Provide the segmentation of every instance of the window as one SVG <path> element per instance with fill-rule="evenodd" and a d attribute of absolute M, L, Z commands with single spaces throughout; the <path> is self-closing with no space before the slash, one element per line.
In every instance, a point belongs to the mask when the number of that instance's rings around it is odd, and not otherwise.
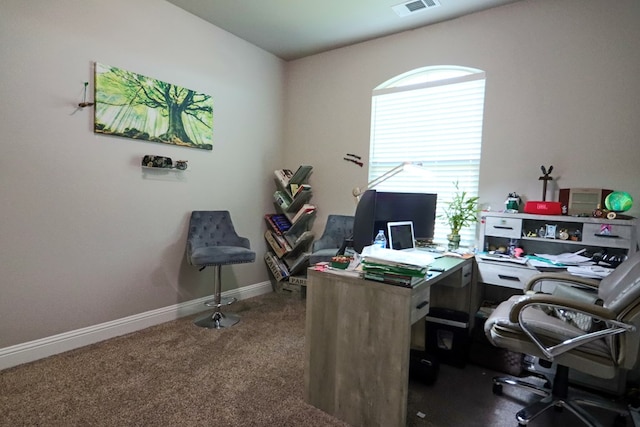
<path fill-rule="evenodd" d="M 420 162 L 428 175 L 422 176 L 405 173 L 398 174 L 377 186 L 377 191 L 432 192 L 438 194 L 437 216 L 441 216 L 443 205 L 451 199 L 455 190 L 454 183 L 458 182 L 461 191 L 465 191 L 471 196 L 477 196 L 481 147 L 484 99 L 485 75 L 481 70 L 454 66 L 423 67 L 395 77 L 374 89 L 372 97 L 372 113 L 369 176 L 370 181 L 403 162 Z M 434 243 L 446 244 L 450 226 L 437 217 Z M 475 226 L 461 231 L 461 246 L 473 246 L 475 238 Z"/>

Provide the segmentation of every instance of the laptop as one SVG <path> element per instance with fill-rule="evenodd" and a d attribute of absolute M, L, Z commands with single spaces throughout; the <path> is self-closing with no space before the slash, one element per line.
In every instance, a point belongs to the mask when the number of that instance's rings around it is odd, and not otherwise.
<path fill-rule="evenodd" d="M 387 233 L 389 240 L 389 249 L 409 251 L 419 250 L 415 248 L 415 240 L 413 222 L 411 221 L 399 221 L 395 222 L 387 222 Z"/>

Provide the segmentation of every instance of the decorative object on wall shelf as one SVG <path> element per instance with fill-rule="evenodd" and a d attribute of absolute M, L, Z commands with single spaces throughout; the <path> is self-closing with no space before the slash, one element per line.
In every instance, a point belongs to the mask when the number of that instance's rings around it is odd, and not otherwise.
<path fill-rule="evenodd" d="M 173 163 L 171 158 L 162 156 L 146 155 L 142 158 L 142 166 L 152 168 L 165 168 L 169 169 L 173 167 Z"/>
<path fill-rule="evenodd" d="M 212 150 L 213 108 L 213 100 L 211 96 L 115 67 L 96 63 L 95 68 L 95 119 L 94 132 L 104 134 L 208 150 Z"/>
<path fill-rule="evenodd" d="M 183 171 L 187 169 L 187 160 L 177 160 L 174 165 L 171 158 L 162 156 L 149 155 L 145 155 L 142 159 L 141 164 L 143 168 L 150 169 L 175 170 Z"/>

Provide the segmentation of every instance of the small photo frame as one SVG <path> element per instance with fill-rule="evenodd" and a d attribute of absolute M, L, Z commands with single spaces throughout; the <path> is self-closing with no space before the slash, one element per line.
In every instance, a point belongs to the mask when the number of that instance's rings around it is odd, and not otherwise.
<path fill-rule="evenodd" d="M 546 238 L 555 239 L 556 237 L 556 230 L 557 226 L 555 225 L 550 225 L 548 224 L 547 223 L 544 237 Z"/>

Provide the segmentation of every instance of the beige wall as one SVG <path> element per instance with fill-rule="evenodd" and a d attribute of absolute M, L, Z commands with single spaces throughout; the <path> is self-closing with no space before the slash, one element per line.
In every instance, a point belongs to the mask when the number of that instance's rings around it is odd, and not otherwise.
<path fill-rule="evenodd" d="M 507 193 L 514 191 L 529 200 L 541 200 L 540 165 L 554 165 L 548 200 L 557 200 L 557 188 L 584 187 L 610 188 L 630 192 L 636 201 L 634 213 L 640 212 L 640 87 L 638 80 L 640 68 L 640 2 L 633 0 L 606 2 L 595 0 L 525 0 L 440 24 L 301 59 L 288 64 L 285 137 L 288 164 L 307 162 L 317 165 L 312 178 L 314 197 L 321 214 L 315 226 L 320 228 L 327 213 L 354 213 L 351 188 L 367 183 L 367 169 L 342 160 L 344 153 L 356 153 L 368 158 L 371 89 L 393 76 L 423 66 L 449 64 L 473 67 L 486 71 L 486 99 L 480 183 L 480 202 L 502 210 Z"/>
<path fill-rule="evenodd" d="M 256 263 L 225 270 L 226 290 L 267 281 L 268 275 L 261 258 L 265 249 L 263 212 L 272 211 L 273 169 L 313 164 L 314 202 L 319 206 L 318 233 L 328 213 L 354 213 L 351 188 L 367 182 L 366 169 L 341 160 L 346 152 L 368 156 L 371 89 L 389 78 L 417 67 L 435 64 L 457 64 L 483 69 L 488 75 L 480 195 L 483 202 L 500 209 L 508 192 L 515 191 L 529 199 L 541 198 L 540 165 L 554 165 L 554 187 L 606 187 L 630 191 L 636 200 L 635 214 L 640 211 L 639 147 L 640 76 L 640 3 L 634 0 L 607 2 L 591 0 L 527 0 L 430 27 L 387 37 L 287 63 L 163 1 L 3 0 L 0 16 L 0 147 L 0 198 L 3 202 L 0 219 L 0 348 L 192 300 L 210 293 L 211 271 L 198 272 L 184 263 L 184 246 L 189 212 L 198 209 L 230 209 L 238 230 L 250 239 L 259 256 Z M 214 150 L 210 152 L 97 135 L 92 132 L 92 110 L 75 111 L 85 81 L 92 81 L 92 62 L 102 62 L 214 95 Z M 143 176 L 138 162 L 145 153 L 189 160 L 187 173 L 165 177 Z"/>
<path fill-rule="evenodd" d="M 260 258 L 264 252 L 262 212 L 270 208 L 273 182 L 266 179 L 280 163 L 284 62 L 166 2 L 154 0 L 55 0 L 3 0 L 0 9 L 0 147 L 0 201 L 0 348 L 128 316 L 210 295 L 213 271 L 200 271 L 185 264 L 184 255 L 187 224 L 191 209 L 230 209 L 238 232 L 249 237 Z M 75 111 L 85 81 L 93 82 L 92 65 L 95 60 L 213 95 L 214 101 L 214 150 L 206 151 L 93 134 L 92 108 Z M 225 290 L 269 280 L 261 258 L 255 263 L 224 269 Z M 143 176 L 139 163 L 146 153 L 188 160 L 189 169 L 181 174 Z"/>

